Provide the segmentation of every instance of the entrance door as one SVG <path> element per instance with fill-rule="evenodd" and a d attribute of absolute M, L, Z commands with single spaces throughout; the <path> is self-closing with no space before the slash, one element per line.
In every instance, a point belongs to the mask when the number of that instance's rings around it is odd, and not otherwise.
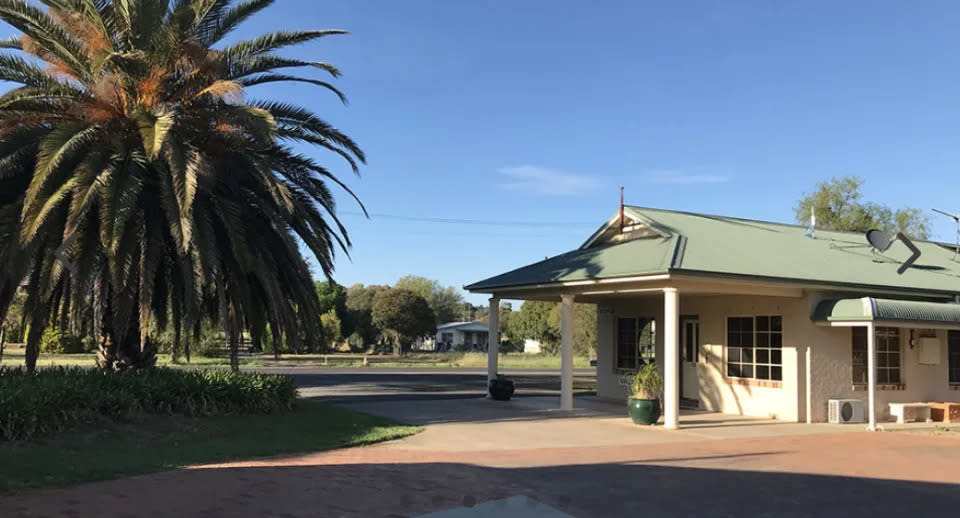
<path fill-rule="evenodd" d="M 681 346 L 680 379 L 680 396 L 688 403 L 698 407 L 699 391 L 699 382 L 697 372 L 697 366 L 700 356 L 699 318 L 695 316 L 681 318 Z"/>

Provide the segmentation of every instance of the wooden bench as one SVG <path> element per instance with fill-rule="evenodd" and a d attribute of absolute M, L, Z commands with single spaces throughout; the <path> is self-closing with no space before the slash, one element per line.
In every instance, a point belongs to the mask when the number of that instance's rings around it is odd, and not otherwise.
<path fill-rule="evenodd" d="M 908 419 L 915 421 L 931 422 L 931 415 L 929 403 L 916 402 L 910 403 L 896 403 L 890 402 L 889 407 L 891 416 L 896 416 L 898 424 L 903 424 Z"/>
<path fill-rule="evenodd" d="M 931 408 L 931 418 L 935 421 L 939 421 L 947 423 L 960 423 L 960 403 L 950 402 L 930 402 L 929 404 Z"/>

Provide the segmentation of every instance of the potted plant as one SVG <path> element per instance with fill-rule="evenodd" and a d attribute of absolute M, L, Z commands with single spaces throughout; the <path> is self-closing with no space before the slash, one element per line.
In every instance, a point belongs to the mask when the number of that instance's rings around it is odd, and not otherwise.
<path fill-rule="evenodd" d="M 506 401 L 510 400 L 515 391 L 514 382 L 502 375 L 498 374 L 496 378 L 489 381 L 489 393 L 492 399 L 500 401 Z"/>
<path fill-rule="evenodd" d="M 660 399 L 663 388 L 663 380 L 654 363 L 647 363 L 634 375 L 631 387 L 631 393 L 628 399 L 628 413 L 635 424 L 642 424 L 651 425 L 657 423 L 661 413 Z"/>

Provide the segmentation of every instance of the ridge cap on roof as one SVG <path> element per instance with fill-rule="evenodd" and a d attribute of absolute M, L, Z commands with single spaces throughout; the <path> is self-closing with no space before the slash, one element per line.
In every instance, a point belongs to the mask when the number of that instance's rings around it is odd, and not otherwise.
<path fill-rule="evenodd" d="M 633 205 L 625 205 L 625 207 L 640 211 L 652 211 L 693 216 L 712 218 L 719 218 L 731 220 L 782 226 L 801 229 L 806 229 L 805 225 L 758 219 L 698 212 Z M 956 244 L 937 241 L 930 239 L 922 239 L 910 237 L 911 241 L 917 242 L 934 244 L 939 246 L 952 247 L 956 247 Z M 819 228 L 818 226 L 817 231 L 828 232 L 842 234 L 849 234 L 862 236 L 865 232 L 857 231 L 838 230 Z"/>

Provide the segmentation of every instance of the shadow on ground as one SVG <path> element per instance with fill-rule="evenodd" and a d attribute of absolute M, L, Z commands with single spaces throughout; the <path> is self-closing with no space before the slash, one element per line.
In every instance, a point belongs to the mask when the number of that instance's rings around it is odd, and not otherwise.
<path fill-rule="evenodd" d="M 215 517 L 264 516 L 413 517 L 429 512 L 522 494 L 579 518 L 605 518 L 625 516 L 773 516 L 784 517 L 823 516 L 868 517 L 902 515 L 950 516 L 960 500 L 960 485 L 774 472 L 726 470 L 642 464 L 594 464 L 523 468 L 496 468 L 457 463 L 369 464 L 214 468 L 171 472 L 63 490 L 36 492 L 0 500 L 0 516 L 132 516 L 150 509 L 149 516 L 202 516 Z M 735 466 L 739 455 L 723 456 Z"/>

